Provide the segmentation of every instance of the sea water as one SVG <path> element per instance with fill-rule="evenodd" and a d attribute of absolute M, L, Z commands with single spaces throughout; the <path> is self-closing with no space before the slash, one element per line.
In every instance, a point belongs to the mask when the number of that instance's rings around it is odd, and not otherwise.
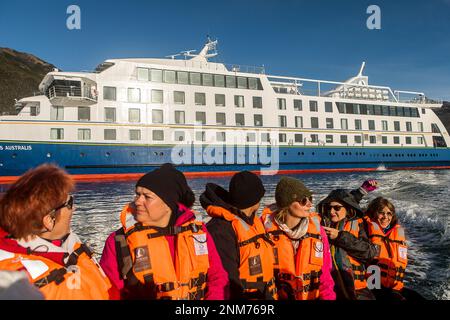
<path fill-rule="evenodd" d="M 409 262 L 405 277 L 405 285 L 417 291 L 429 299 L 450 299 L 450 190 L 450 171 L 445 170 L 429 171 L 380 171 L 366 173 L 339 173 L 294 175 L 301 180 L 314 192 L 313 204 L 316 204 L 335 188 L 356 189 L 365 179 L 373 178 L 379 180 L 379 188 L 364 198 L 361 203 L 365 208 L 369 201 L 378 196 L 383 196 L 393 201 L 401 224 L 405 227 L 409 246 L 408 254 Z M 91 247 L 98 257 L 100 256 L 106 239 L 109 234 L 120 227 L 119 215 L 124 205 L 133 200 L 135 180 L 126 182 L 78 183 L 75 195 L 75 210 L 72 223 L 73 230 Z M 204 214 L 197 197 L 203 192 L 206 182 L 214 182 L 226 188 L 230 177 L 224 178 L 200 179 L 189 179 L 188 183 L 196 194 L 195 210 Z M 280 176 L 261 176 L 266 188 L 266 193 L 262 203 L 269 204 L 274 202 L 274 191 Z M 0 192 L 4 191 L 4 187 L 0 185 Z"/>

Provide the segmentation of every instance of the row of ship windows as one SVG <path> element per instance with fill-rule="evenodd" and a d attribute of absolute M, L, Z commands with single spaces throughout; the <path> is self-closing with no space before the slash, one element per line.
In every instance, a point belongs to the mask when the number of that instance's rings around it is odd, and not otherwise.
<path fill-rule="evenodd" d="M 376 144 L 380 142 L 383 144 L 388 144 L 388 136 L 365 135 L 339 135 L 339 141 L 335 141 L 335 136 L 331 135 L 325 135 L 325 140 L 319 140 L 319 134 L 314 134 L 306 135 L 298 133 L 294 135 L 294 139 L 288 139 L 286 133 L 278 133 L 278 142 L 293 144 L 294 142 L 298 144 L 315 143 L 319 144 L 332 143 L 350 144 L 349 137 L 353 137 L 353 143 L 358 144 L 362 144 L 367 141 L 370 144 Z M 51 128 L 50 133 L 50 139 L 55 140 L 64 140 L 64 128 Z M 78 140 L 82 141 L 91 140 L 91 129 L 78 129 Z M 117 129 L 104 129 L 104 140 L 112 141 L 117 140 Z M 138 129 L 129 129 L 129 140 L 134 141 L 138 141 L 142 140 L 142 131 Z M 165 141 L 164 130 L 152 130 L 152 141 Z M 186 141 L 186 131 L 179 131 L 175 130 L 173 134 L 173 141 L 180 142 Z M 194 140 L 198 142 L 206 142 L 206 131 L 196 131 Z M 257 134 L 254 132 L 248 132 L 244 138 L 246 142 L 257 142 Z M 226 132 L 220 131 L 216 133 L 216 142 L 227 142 L 227 137 Z M 271 143 L 271 137 L 270 133 L 260 133 L 258 142 L 262 142 Z M 401 136 L 392 136 L 392 144 L 401 144 Z M 405 136 L 404 143 L 408 145 L 413 143 L 412 137 Z M 424 138 L 420 136 L 417 139 L 417 144 L 424 145 Z"/>
<path fill-rule="evenodd" d="M 310 117 L 310 128 L 316 129 L 321 128 L 332 129 L 336 128 L 334 118 L 325 118 L 325 126 L 319 126 L 319 117 Z M 141 109 L 135 108 L 128 108 L 128 122 L 133 123 L 141 123 Z M 78 107 L 78 121 L 91 121 L 91 111 L 89 107 Z M 52 106 L 50 120 L 64 120 L 64 107 Z M 152 124 L 164 124 L 164 110 L 152 109 Z M 116 122 L 116 108 L 104 107 L 104 116 L 105 122 Z M 174 112 L 174 124 L 186 124 L 185 111 L 178 110 Z M 206 125 L 206 112 L 198 110 L 195 114 L 195 124 Z M 245 114 L 241 113 L 236 113 L 233 126 L 246 126 Z M 217 112 L 215 125 L 227 125 L 226 117 L 226 113 L 222 112 Z M 260 127 L 264 126 L 263 118 L 263 114 L 253 114 L 253 126 Z M 288 127 L 288 117 L 285 115 L 278 115 L 278 127 Z M 294 126 L 297 128 L 304 128 L 303 116 L 294 116 Z M 376 120 L 367 120 L 367 130 L 377 130 Z M 363 130 L 362 119 L 354 119 L 354 130 Z M 340 129 L 345 130 L 349 130 L 348 119 L 340 119 Z M 400 121 L 393 121 L 393 127 L 394 131 L 400 131 L 402 130 Z M 387 120 L 381 120 L 381 130 L 388 131 L 389 127 Z M 413 131 L 413 124 L 409 121 L 405 121 L 405 131 Z M 422 122 L 417 122 L 417 126 L 416 131 L 421 132 L 425 130 Z M 434 122 L 431 126 L 432 132 L 441 133 L 438 127 Z"/>
<path fill-rule="evenodd" d="M 137 70 L 137 79 L 140 81 L 150 81 L 159 83 L 178 84 L 186 85 L 209 86 L 216 87 L 244 89 L 259 90 L 263 89 L 259 78 L 216 74 L 167 70 L 142 68 L 138 67 Z"/>

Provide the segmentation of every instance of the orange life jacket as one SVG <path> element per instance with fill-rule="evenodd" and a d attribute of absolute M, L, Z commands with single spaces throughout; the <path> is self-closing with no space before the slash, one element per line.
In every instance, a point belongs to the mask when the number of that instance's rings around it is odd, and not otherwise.
<path fill-rule="evenodd" d="M 17 271 L 26 270 L 29 278 L 30 282 L 40 289 L 46 299 L 53 300 L 108 300 L 110 297 L 109 292 L 112 286 L 109 280 L 106 276 L 101 268 L 93 258 L 91 253 L 87 247 L 83 244 L 77 243 L 67 262 L 64 266 L 41 256 L 30 254 L 22 254 L 12 253 L 4 250 L 0 250 L 0 270 Z"/>
<path fill-rule="evenodd" d="M 347 254 L 350 263 L 352 268 L 352 274 L 354 281 L 355 290 L 359 290 L 367 288 L 367 284 L 365 275 L 366 271 L 364 264 L 363 264 L 349 255 Z M 349 232 L 357 238 L 359 238 L 359 226 L 364 221 L 360 218 L 361 219 L 350 220 L 352 221 L 346 221 L 343 230 Z"/>
<path fill-rule="evenodd" d="M 244 289 L 244 296 L 250 299 L 254 298 L 261 299 L 277 298 L 274 274 L 274 256 L 271 242 L 260 219 L 255 215 L 252 225 L 246 223 L 243 219 L 223 208 L 218 206 L 208 206 L 207 212 L 210 216 L 224 219 L 230 221 L 236 235 L 238 243 L 240 257 L 239 276 Z"/>
<path fill-rule="evenodd" d="M 323 260 L 323 245 L 320 233 L 320 218 L 317 213 L 312 213 L 308 219 L 309 221 L 307 233 L 301 238 L 296 253 L 294 253 L 294 248 L 291 241 L 285 233 L 280 229 L 275 221 L 276 204 L 265 208 L 262 214 L 262 220 L 266 230 L 270 235 L 275 244 L 274 249 L 275 262 L 274 264 L 276 279 L 279 295 L 283 285 L 287 283 L 292 290 L 293 296 L 296 300 L 313 300 L 319 298 L 320 277 L 322 272 Z"/>
<path fill-rule="evenodd" d="M 395 225 L 389 234 L 385 235 L 377 222 L 373 221 L 367 217 L 366 219 L 368 234 L 370 241 L 380 247 L 380 253 L 376 260 L 376 264 L 381 268 L 381 283 L 383 287 L 397 290 L 401 290 L 403 287 L 403 280 L 407 263 L 407 247 L 404 228 L 399 225 L 400 224 Z"/>
<path fill-rule="evenodd" d="M 197 300 L 204 299 L 209 261 L 206 233 L 202 229 L 203 223 L 196 221 L 189 221 L 180 226 L 164 228 L 142 225 L 134 220 L 131 206 L 126 205 L 121 214 L 121 221 L 124 233 L 123 243 L 121 247 L 122 259 L 129 260 L 128 269 L 126 264 L 120 264 L 126 268 L 121 270 L 122 276 L 126 279 L 135 279 L 147 290 L 149 299 Z M 168 242 L 164 236 L 175 235 L 175 261 L 173 261 Z M 124 246 L 127 250 L 122 250 Z"/>

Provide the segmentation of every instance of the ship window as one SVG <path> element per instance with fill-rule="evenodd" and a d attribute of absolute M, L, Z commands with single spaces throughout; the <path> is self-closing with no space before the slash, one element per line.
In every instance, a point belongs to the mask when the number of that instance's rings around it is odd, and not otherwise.
<path fill-rule="evenodd" d="M 116 101 L 116 87 L 112 87 L 104 86 L 103 89 L 103 99 L 105 100 Z"/>
<path fill-rule="evenodd" d="M 270 134 L 268 133 L 261 133 L 261 142 L 270 142 Z"/>
<path fill-rule="evenodd" d="M 389 116 L 389 106 L 382 106 L 382 114 L 386 116 Z"/>
<path fill-rule="evenodd" d="M 319 128 L 319 121 L 318 117 L 311 117 L 311 128 Z"/>
<path fill-rule="evenodd" d="M 226 117 L 225 113 L 216 113 L 216 124 L 219 125 L 226 125 Z"/>
<path fill-rule="evenodd" d="M 116 109 L 114 108 L 106 107 L 104 108 L 105 116 L 105 122 L 116 122 Z"/>
<path fill-rule="evenodd" d="M 164 82 L 167 83 L 175 83 L 176 78 L 176 74 L 175 71 L 165 70 L 164 71 Z"/>
<path fill-rule="evenodd" d="M 177 104 L 185 104 L 185 92 L 181 91 L 174 91 L 174 103 Z"/>
<path fill-rule="evenodd" d="M 40 107 L 38 106 L 30 106 L 30 116 L 37 116 L 40 112 Z"/>
<path fill-rule="evenodd" d="M 412 138 L 410 137 L 405 137 L 405 143 L 407 144 L 411 144 L 412 142 Z"/>
<path fill-rule="evenodd" d="M 386 120 L 382 120 L 382 130 L 387 131 L 388 129 L 388 122 Z"/>
<path fill-rule="evenodd" d="M 418 137 L 417 142 L 419 145 L 423 145 L 424 143 L 424 138 L 422 137 Z"/>
<path fill-rule="evenodd" d="M 190 84 L 193 85 L 201 85 L 201 74 L 199 73 L 195 73 L 191 72 L 190 75 Z"/>
<path fill-rule="evenodd" d="M 236 113 L 238 114 L 235 114 L 236 125 L 239 126 L 245 126 L 245 115 L 240 113 Z"/>
<path fill-rule="evenodd" d="M 153 82 L 162 82 L 163 80 L 163 74 L 162 70 L 156 69 L 152 69 L 150 70 L 151 80 Z"/>
<path fill-rule="evenodd" d="M 394 136 L 393 138 L 394 144 L 400 144 L 400 137 L 398 136 Z"/>
<path fill-rule="evenodd" d="M 396 107 L 394 106 L 389 106 L 389 115 L 392 116 L 396 116 Z"/>
<path fill-rule="evenodd" d="M 50 135 L 50 139 L 55 140 L 63 140 L 64 138 L 64 129 L 62 128 L 51 128 Z"/>
<path fill-rule="evenodd" d="M 216 132 L 216 141 L 221 142 L 225 142 L 226 140 L 226 133 L 224 132 Z"/>
<path fill-rule="evenodd" d="M 205 131 L 198 131 L 195 133 L 196 139 L 196 141 L 200 141 L 202 142 L 206 141 L 206 136 Z"/>
<path fill-rule="evenodd" d="M 398 121 L 394 121 L 394 130 L 396 131 L 400 131 L 400 122 Z"/>
<path fill-rule="evenodd" d="M 374 114 L 377 115 L 382 115 L 382 106 L 378 105 L 375 105 L 374 108 Z"/>
<path fill-rule="evenodd" d="M 225 87 L 225 76 L 223 75 L 214 75 L 214 86 L 217 87 Z"/>
<path fill-rule="evenodd" d="M 146 68 L 137 68 L 137 79 L 140 81 L 148 81 L 149 79 L 149 70 Z"/>
<path fill-rule="evenodd" d="M 418 131 L 423 132 L 424 131 L 423 124 L 422 122 L 418 122 Z"/>
<path fill-rule="evenodd" d="M 104 140 L 116 140 L 116 129 L 104 129 Z"/>
<path fill-rule="evenodd" d="M 345 113 L 348 114 L 352 114 L 353 112 L 353 104 L 351 103 L 346 103 L 345 106 L 346 106 L 345 109 Z"/>
<path fill-rule="evenodd" d="M 362 123 L 360 119 L 355 119 L 355 130 L 362 130 Z"/>
<path fill-rule="evenodd" d="M 347 135 L 341 135 L 340 138 L 340 142 L 342 143 L 346 143 L 344 144 L 348 143 L 348 139 Z"/>
<path fill-rule="evenodd" d="M 140 89 L 138 88 L 128 88 L 128 102 L 140 102 L 141 97 L 140 96 Z"/>
<path fill-rule="evenodd" d="M 312 134 L 310 135 L 311 139 L 311 142 L 314 143 L 318 143 L 318 134 Z"/>
<path fill-rule="evenodd" d="M 203 86 L 213 86 L 213 75 L 211 74 L 202 74 L 202 80 Z"/>
<path fill-rule="evenodd" d="M 189 84 L 189 76 L 188 72 L 184 71 L 178 71 L 177 74 L 177 83 L 180 84 Z"/>
<path fill-rule="evenodd" d="M 348 129 L 348 123 L 347 119 L 341 119 L 341 129 L 346 130 Z"/>
<path fill-rule="evenodd" d="M 360 144 L 362 143 L 362 137 L 358 135 L 359 136 L 354 136 L 354 139 L 355 143 Z"/>
<path fill-rule="evenodd" d="M 326 135 L 326 143 L 333 143 L 333 135 Z"/>
<path fill-rule="evenodd" d="M 129 111 L 129 122 L 134 123 L 139 123 L 140 121 L 140 109 L 132 108 L 130 108 Z"/>
<path fill-rule="evenodd" d="M 152 110 L 152 123 L 157 123 L 155 124 L 162 123 L 163 123 L 163 111 L 161 110 Z"/>
<path fill-rule="evenodd" d="M 412 123 L 408 121 L 406 123 L 406 131 L 412 131 Z"/>
<path fill-rule="evenodd" d="M 382 136 L 382 144 L 387 144 L 387 136 Z"/>
<path fill-rule="evenodd" d="M 411 108 L 411 117 L 419 117 L 418 109 L 416 108 Z"/>
<path fill-rule="evenodd" d="M 262 97 L 258 97 L 254 96 L 253 99 L 253 108 L 256 108 L 261 109 L 262 107 Z"/>
<path fill-rule="evenodd" d="M 367 105 L 361 104 L 360 107 L 360 114 L 367 114 Z"/>
<path fill-rule="evenodd" d="M 318 110 L 318 102 L 316 101 L 311 100 L 310 102 L 309 100 L 310 110 L 312 112 L 317 112 Z"/>
<path fill-rule="evenodd" d="M 130 129 L 129 132 L 129 139 L 134 141 L 139 140 L 141 140 L 141 130 L 135 129 Z"/>
<path fill-rule="evenodd" d="M 293 102 L 294 110 L 297 111 L 302 111 L 302 100 L 296 99 L 294 99 Z"/>
<path fill-rule="evenodd" d="M 235 95 L 234 98 L 235 107 L 242 108 L 244 108 L 244 96 L 240 95 Z"/>
<path fill-rule="evenodd" d="M 327 102 L 329 101 L 325 102 L 325 112 L 333 112 L 332 103 L 333 102 Z"/>
<path fill-rule="evenodd" d="M 279 127 L 287 127 L 287 117 L 283 115 L 282 116 L 278 116 L 279 120 Z"/>
<path fill-rule="evenodd" d="M 78 129 L 78 140 L 90 140 L 91 138 L 91 130 L 89 129 Z"/>
<path fill-rule="evenodd" d="M 352 114 L 360 114 L 359 108 L 360 110 L 360 105 L 358 104 L 353 104 L 353 107 Z"/>
<path fill-rule="evenodd" d="M 229 88 L 236 88 L 236 77 L 234 76 L 226 76 L 226 87 Z"/>
<path fill-rule="evenodd" d="M 256 133 L 252 132 L 248 133 L 247 132 L 246 141 L 249 142 L 256 142 Z"/>
<path fill-rule="evenodd" d="M 196 92 L 195 95 L 195 105 L 202 105 L 202 106 L 206 105 L 206 97 L 205 93 L 200 93 Z"/>
<path fill-rule="evenodd" d="M 376 136 L 369 136 L 369 142 L 372 144 L 376 144 Z"/>
<path fill-rule="evenodd" d="M 90 121 L 90 108 L 88 107 L 78 107 L 78 120 L 81 121 Z"/>
<path fill-rule="evenodd" d="M 375 121 L 373 120 L 368 120 L 368 126 L 369 130 L 375 130 Z"/>
<path fill-rule="evenodd" d="M 157 141 L 164 141 L 164 131 L 162 130 L 153 130 L 152 133 L 152 140 Z"/>
<path fill-rule="evenodd" d="M 433 134 L 434 133 L 439 133 L 441 132 L 437 124 L 436 123 L 432 123 L 431 126 Z"/>
<path fill-rule="evenodd" d="M 303 135 L 301 134 L 295 134 L 294 137 L 295 142 L 298 143 L 303 143 Z"/>
<path fill-rule="evenodd" d="M 280 143 L 284 143 L 288 140 L 286 138 L 286 134 L 284 133 L 280 133 L 279 136 L 279 141 Z"/>
<path fill-rule="evenodd" d="M 254 126 L 263 126 L 263 116 L 260 114 L 255 114 L 254 117 Z"/>
<path fill-rule="evenodd" d="M 250 78 L 248 79 L 249 89 L 256 90 L 258 89 L 258 79 L 256 78 Z"/>
<path fill-rule="evenodd" d="M 153 89 L 151 93 L 151 102 L 154 103 L 158 103 L 162 104 L 163 102 L 163 91 L 161 90 L 157 90 Z"/>
<path fill-rule="evenodd" d="M 237 87 L 240 89 L 247 89 L 248 87 L 247 82 L 247 78 L 245 77 L 237 77 Z"/>
<path fill-rule="evenodd" d="M 339 113 L 345 113 L 345 103 L 337 102 L 336 103 Z"/>
<path fill-rule="evenodd" d="M 404 110 L 404 116 L 407 117 L 411 117 L 411 112 L 409 107 L 405 107 Z"/>
<path fill-rule="evenodd" d="M 303 128 L 303 117 L 301 116 L 296 116 L 295 119 L 295 127 L 298 128 Z"/>
<path fill-rule="evenodd" d="M 64 120 L 64 107 L 60 106 L 52 106 L 51 109 L 50 119 L 53 120 Z"/>
<path fill-rule="evenodd" d="M 367 114 L 370 115 L 374 115 L 375 113 L 374 109 L 374 105 L 367 105 Z"/>
<path fill-rule="evenodd" d="M 425 108 L 421 108 L 422 114 L 425 114 L 426 112 Z"/>
<path fill-rule="evenodd" d="M 326 118 L 326 128 L 328 129 L 332 129 L 334 128 L 333 119 L 334 118 Z"/>
<path fill-rule="evenodd" d="M 404 108 L 402 107 L 396 107 L 396 115 L 398 116 L 402 116 L 403 118 L 404 114 Z"/>
<path fill-rule="evenodd" d="M 183 111 L 175 111 L 175 123 L 178 124 L 185 124 L 185 112 Z"/>
<path fill-rule="evenodd" d="M 175 131 L 174 134 L 174 140 L 180 142 L 185 140 L 185 132 L 183 131 Z"/>
<path fill-rule="evenodd" d="M 217 106 L 221 106 L 221 107 L 225 106 L 225 95 L 223 94 L 215 94 L 215 105 Z"/>
<path fill-rule="evenodd" d="M 202 124 L 200 125 L 206 124 L 206 113 L 204 112 L 196 112 L 196 124 Z"/>
<path fill-rule="evenodd" d="M 277 98 L 277 105 L 279 110 L 286 110 L 286 99 L 282 98 Z"/>

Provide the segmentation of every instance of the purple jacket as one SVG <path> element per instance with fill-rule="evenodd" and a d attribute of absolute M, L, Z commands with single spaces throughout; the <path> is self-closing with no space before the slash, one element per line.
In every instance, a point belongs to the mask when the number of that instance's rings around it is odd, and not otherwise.
<path fill-rule="evenodd" d="M 208 271 L 207 280 L 205 299 L 210 300 L 224 300 L 229 298 L 229 284 L 228 275 L 223 267 L 215 245 L 212 238 L 204 225 L 203 226 L 203 230 L 207 235 L 207 242 L 209 261 L 210 266 Z M 106 274 L 114 285 L 123 293 L 124 288 L 124 282 L 121 278 L 118 265 L 115 241 L 116 232 L 112 232 L 108 237 L 105 244 L 100 262 L 100 264 Z M 191 210 L 180 204 L 179 205 L 179 210 L 181 213 L 178 217 L 175 223 L 175 226 L 179 226 L 190 220 L 195 219 L 195 215 Z M 171 252 L 173 260 L 175 251 L 174 236 L 166 236 Z"/>

